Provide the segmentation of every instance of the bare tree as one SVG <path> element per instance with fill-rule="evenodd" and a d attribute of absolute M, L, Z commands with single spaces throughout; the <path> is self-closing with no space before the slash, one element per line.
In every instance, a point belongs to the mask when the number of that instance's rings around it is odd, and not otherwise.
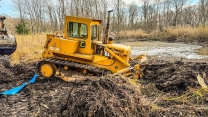
<path fill-rule="evenodd" d="M 174 9 L 171 11 L 174 13 L 173 22 L 173 26 L 176 26 L 179 22 L 180 18 L 179 20 L 179 15 L 182 13 L 183 7 L 188 1 L 189 0 L 172 0 L 172 4 Z"/>
<path fill-rule="evenodd" d="M 129 5 L 128 12 L 129 10 L 129 28 L 134 28 L 132 29 L 136 28 L 134 25 L 135 20 L 138 15 L 138 8 L 136 4 L 132 3 Z"/>
<path fill-rule="evenodd" d="M 113 0 L 115 1 L 107 0 L 12 0 L 14 8 L 17 13 L 20 20 L 27 22 L 31 33 L 38 33 L 46 31 L 54 31 L 63 29 L 64 17 L 67 15 L 89 18 L 101 19 L 103 22 L 100 29 L 103 29 L 106 23 L 106 19 L 107 11 L 110 8 L 114 10 L 112 17 L 111 26 L 112 31 L 118 32 L 122 30 L 143 28 L 141 29 L 149 31 L 156 29 L 162 30 L 164 27 L 182 25 L 187 25 L 196 26 L 201 24 L 204 26 L 206 26 L 208 18 L 208 0 L 200 0 L 199 5 L 190 6 L 186 6 L 190 0 L 139 0 L 140 5 L 135 4 L 135 1 L 130 4 L 126 4 L 124 0 Z"/>
<path fill-rule="evenodd" d="M 202 25 L 205 27 L 208 16 L 208 0 L 200 0 L 199 3 L 199 19 Z"/>

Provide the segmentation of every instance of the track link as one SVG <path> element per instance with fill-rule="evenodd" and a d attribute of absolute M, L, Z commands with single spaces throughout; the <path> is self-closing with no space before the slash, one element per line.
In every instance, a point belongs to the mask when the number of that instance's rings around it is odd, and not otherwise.
<path fill-rule="evenodd" d="M 103 76 L 108 74 L 112 74 L 111 73 L 109 70 L 102 68 L 96 67 L 91 65 L 79 63 L 67 60 L 63 60 L 54 58 L 48 58 L 50 59 L 45 59 L 40 61 L 38 64 L 38 72 L 40 71 L 39 68 L 40 70 L 40 65 L 46 62 L 49 62 L 55 64 L 57 67 L 62 66 L 68 66 L 74 68 L 72 67 L 76 68 L 79 68 L 87 70 L 88 72 L 93 74 L 94 75 L 99 76 Z"/>

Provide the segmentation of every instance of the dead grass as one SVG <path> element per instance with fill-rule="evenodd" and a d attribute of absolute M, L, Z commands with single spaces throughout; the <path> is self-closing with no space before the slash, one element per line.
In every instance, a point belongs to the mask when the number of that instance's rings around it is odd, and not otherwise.
<path fill-rule="evenodd" d="M 36 61 L 40 59 L 42 54 L 41 54 L 44 48 L 43 47 L 46 39 L 46 35 L 44 34 L 34 34 L 30 35 L 17 35 L 15 36 L 17 40 L 17 49 L 11 56 L 11 63 L 14 64 L 25 62 Z"/>
<path fill-rule="evenodd" d="M 156 35 L 159 35 L 154 37 L 158 37 L 159 40 L 164 39 L 168 39 L 169 41 L 173 40 L 172 41 L 178 40 L 183 41 L 207 41 L 208 31 L 208 27 L 201 27 L 203 26 L 196 27 L 192 27 L 188 25 L 186 26 L 179 26 L 166 28 L 165 27 L 163 31 L 157 32 L 160 33 Z M 154 34 L 149 34 L 152 35 Z"/>
<path fill-rule="evenodd" d="M 173 101 L 185 103 L 192 104 L 202 104 L 206 103 L 206 100 L 204 96 L 207 95 L 208 91 L 207 89 L 202 89 L 202 88 L 200 89 L 193 89 L 189 91 L 183 95 L 173 98 L 172 97 L 170 98 L 164 98 L 164 100 L 169 101 Z"/>
<path fill-rule="evenodd" d="M 208 26 L 202 27 L 204 26 L 192 27 L 188 25 L 187 25 L 185 26 L 179 26 L 173 27 L 163 28 L 163 30 L 154 30 L 149 33 L 147 33 L 141 29 L 137 30 L 135 30 L 121 31 L 116 37 L 116 38 L 121 39 L 138 39 L 145 38 L 153 40 L 160 40 L 177 41 L 175 40 L 182 41 L 186 41 L 190 42 L 194 41 L 201 42 L 208 41 Z"/>
<path fill-rule="evenodd" d="M 141 29 L 137 29 L 139 30 L 134 30 L 120 31 L 118 35 L 116 37 L 120 39 L 121 38 L 122 39 L 137 38 L 143 38 L 147 37 L 147 33 Z"/>

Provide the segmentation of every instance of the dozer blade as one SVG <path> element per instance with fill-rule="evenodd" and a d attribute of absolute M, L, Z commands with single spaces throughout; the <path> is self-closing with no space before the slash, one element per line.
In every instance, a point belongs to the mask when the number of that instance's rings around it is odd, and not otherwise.
<path fill-rule="evenodd" d="M 17 46 L 15 37 L 10 35 L 0 35 L 0 55 L 9 55 L 13 53 L 16 49 Z"/>
<path fill-rule="evenodd" d="M 17 47 L 0 47 L 0 55 L 11 55 L 14 51 L 15 53 L 16 48 Z"/>
<path fill-rule="evenodd" d="M 142 78 L 143 74 L 143 71 L 148 63 L 147 59 L 146 54 L 143 54 L 135 58 L 130 58 L 130 64 L 131 66 L 120 70 L 113 74 L 113 75 L 117 75 L 121 74 L 119 75 L 123 75 L 127 77 L 128 77 L 130 76 L 134 78 L 132 79 L 138 80 L 136 79 Z"/>
<path fill-rule="evenodd" d="M 142 54 L 137 57 L 130 60 L 135 61 L 135 60 L 139 61 L 139 64 L 143 64 L 147 62 L 147 57 L 146 56 L 148 55 L 144 54 Z"/>

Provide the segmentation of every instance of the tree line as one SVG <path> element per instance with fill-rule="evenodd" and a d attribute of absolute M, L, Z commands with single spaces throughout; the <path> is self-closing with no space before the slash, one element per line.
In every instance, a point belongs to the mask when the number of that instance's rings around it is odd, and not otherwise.
<path fill-rule="evenodd" d="M 193 27 L 201 25 L 206 26 L 208 19 L 208 0 L 199 0 L 199 2 L 194 5 L 190 5 L 194 1 L 188 0 L 135 0 L 131 3 L 129 3 L 125 0 L 12 0 L 13 6 L 15 12 L 18 16 L 20 20 L 19 24 L 27 24 L 27 27 L 31 33 L 50 32 L 54 32 L 58 30 L 63 30 L 64 20 L 64 16 L 68 15 L 88 18 L 101 19 L 102 21 L 102 29 L 104 29 L 104 25 L 106 25 L 107 15 L 107 10 L 114 10 L 111 16 L 111 32 L 115 32 L 117 33 L 123 30 L 134 30 L 141 29 L 146 31 L 159 30 L 163 30 L 164 27 L 176 26 L 181 25 L 179 26 L 189 25 Z"/>

